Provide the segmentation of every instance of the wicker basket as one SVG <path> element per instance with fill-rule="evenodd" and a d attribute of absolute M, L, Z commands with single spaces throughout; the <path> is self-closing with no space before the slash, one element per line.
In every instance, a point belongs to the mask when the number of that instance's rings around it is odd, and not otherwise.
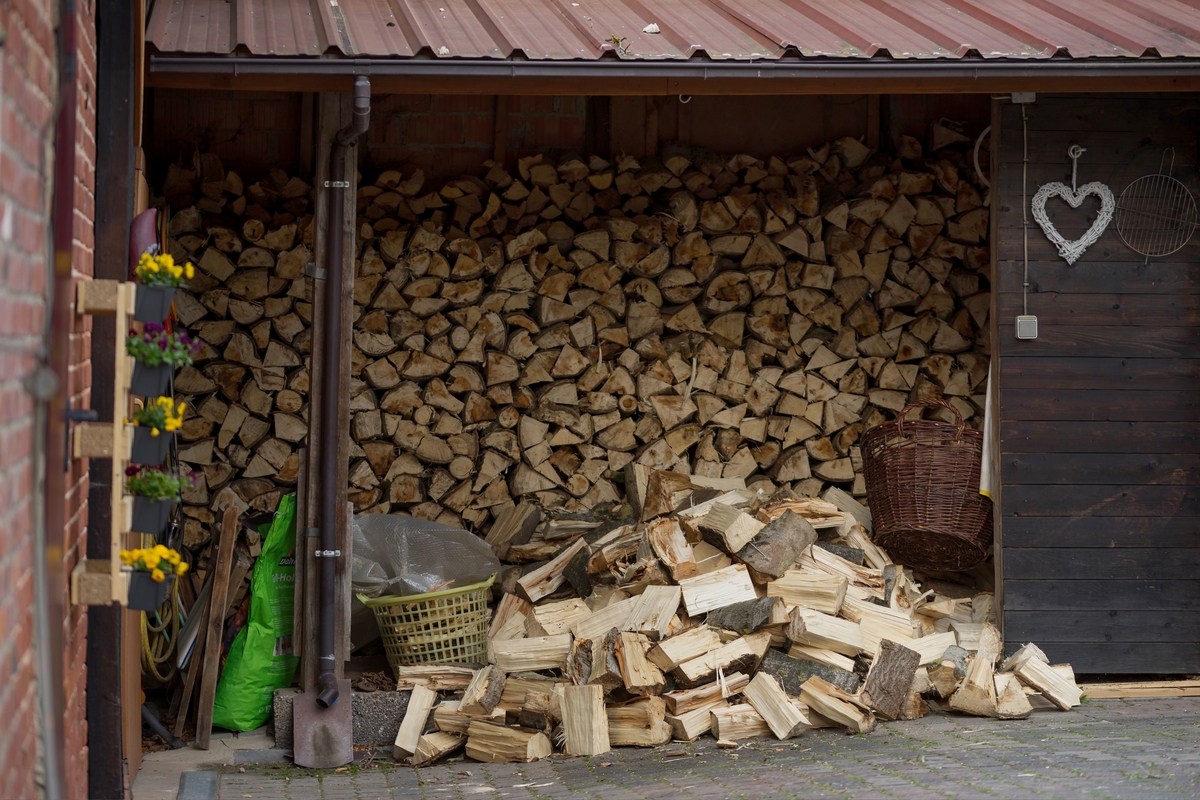
<path fill-rule="evenodd" d="M 410 596 L 385 596 L 373 598 L 358 594 L 359 600 L 372 609 L 380 632 L 388 661 L 395 674 L 401 666 L 446 663 L 487 663 L 488 591 L 494 580 L 494 576 L 486 581 L 463 587 Z"/>
<path fill-rule="evenodd" d="M 993 534 L 992 501 L 979 493 L 983 438 L 980 432 L 967 427 L 957 409 L 945 400 L 925 399 L 908 404 L 894 421 L 882 424 L 864 434 L 861 445 L 868 500 L 873 520 L 875 541 L 900 563 L 921 569 L 959 571 L 970 569 L 987 557 Z M 955 425 L 929 419 L 904 420 L 909 410 L 923 406 L 940 406 L 951 410 L 957 421 Z"/>

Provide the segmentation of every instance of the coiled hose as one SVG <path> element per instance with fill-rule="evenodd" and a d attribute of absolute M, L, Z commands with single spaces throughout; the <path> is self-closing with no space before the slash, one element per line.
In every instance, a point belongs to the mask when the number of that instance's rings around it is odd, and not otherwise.
<path fill-rule="evenodd" d="M 155 624 L 150 623 L 148 612 L 141 612 L 140 617 L 141 645 L 141 662 L 144 673 L 151 675 L 158 683 L 165 684 L 173 678 L 176 672 L 174 655 L 178 640 L 182 615 L 179 598 L 179 579 L 172 581 L 172 585 L 168 598 L 162 608 L 154 612 Z M 166 665 L 165 672 L 159 672 L 159 665 Z M 162 618 L 165 609 L 167 618 Z"/>

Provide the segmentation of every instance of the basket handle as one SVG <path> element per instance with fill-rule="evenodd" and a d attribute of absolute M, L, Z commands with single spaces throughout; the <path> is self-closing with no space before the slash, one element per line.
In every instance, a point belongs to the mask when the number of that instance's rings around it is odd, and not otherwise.
<path fill-rule="evenodd" d="M 937 398 L 927 398 L 912 401 L 904 407 L 897 417 L 897 431 L 900 436 L 904 437 L 904 421 L 908 412 L 913 408 L 929 406 L 941 406 L 950 410 L 956 418 L 957 432 L 954 441 L 960 441 L 965 427 L 965 422 L 959 410 L 951 403 L 943 399 Z"/>

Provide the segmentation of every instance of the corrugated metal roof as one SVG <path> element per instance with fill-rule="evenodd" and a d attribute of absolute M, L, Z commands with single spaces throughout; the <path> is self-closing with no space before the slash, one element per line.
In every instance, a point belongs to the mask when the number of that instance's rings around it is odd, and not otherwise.
<path fill-rule="evenodd" d="M 776 60 L 786 56 L 859 59 L 881 56 L 897 59 L 1047 59 L 1057 55 L 1078 58 L 1200 57 L 1200 4 L 1192 0 L 577 0 L 156 0 L 148 20 L 147 41 L 161 53 L 260 56 L 430 57 L 479 59 L 592 60 L 606 56 L 623 60 Z M 659 33 L 645 32 L 655 24 Z"/>

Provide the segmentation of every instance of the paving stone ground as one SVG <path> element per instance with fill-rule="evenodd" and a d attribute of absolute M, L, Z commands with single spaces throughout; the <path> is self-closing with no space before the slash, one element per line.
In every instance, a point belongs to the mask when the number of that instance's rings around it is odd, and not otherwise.
<path fill-rule="evenodd" d="M 423 798 L 427 800 L 510 798 L 630 800 L 756 798 L 1123 798 L 1134 800 L 1200 797 L 1200 698 L 1138 700 L 1091 700 L 1070 713 L 1040 711 L 1024 721 L 1001 721 L 935 713 L 915 722 L 886 723 L 866 737 L 833 730 L 810 731 L 794 741 L 750 740 L 737 750 L 718 750 L 709 736 L 692 745 L 672 745 L 655 749 L 620 748 L 597 758 L 554 757 L 532 764 L 488 764 L 459 760 L 417 770 L 389 762 L 320 773 L 287 766 L 230 768 L 220 776 L 219 799 L 284 798 L 291 800 L 359 800 Z"/>

